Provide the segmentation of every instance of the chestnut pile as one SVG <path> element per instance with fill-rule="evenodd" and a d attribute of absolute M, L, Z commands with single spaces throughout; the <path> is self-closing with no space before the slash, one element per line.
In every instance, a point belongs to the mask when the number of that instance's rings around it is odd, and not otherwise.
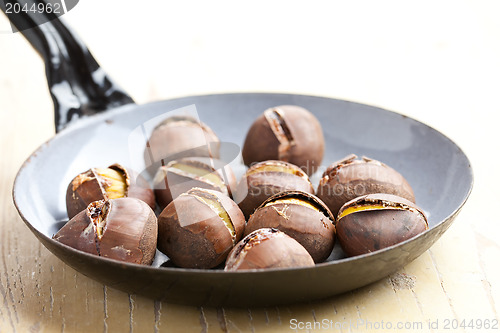
<path fill-rule="evenodd" d="M 106 168 L 92 168 L 76 176 L 68 186 L 66 196 L 67 213 L 70 219 L 54 236 L 55 240 L 82 251 L 117 260 L 148 265 L 152 264 L 157 249 L 168 256 L 172 264 L 178 267 L 204 269 L 224 267 L 226 271 L 312 266 L 328 259 L 337 240 L 346 256 L 362 255 L 405 241 L 428 229 L 428 222 L 422 210 L 416 204 L 412 188 L 402 175 L 384 163 L 365 157 L 359 158 L 353 154 L 329 165 L 324 172 L 315 191 L 309 178 L 322 164 L 325 143 L 320 123 L 311 112 L 299 106 L 283 105 L 265 110 L 249 128 L 242 150 L 243 163 L 249 167 L 238 183 L 230 166 L 219 161 L 219 139 L 208 126 L 187 117 L 171 117 L 161 123 L 153 130 L 144 152 L 148 172 L 153 175 L 152 188 L 146 179 L 119 164 L 114 164 Z"/>

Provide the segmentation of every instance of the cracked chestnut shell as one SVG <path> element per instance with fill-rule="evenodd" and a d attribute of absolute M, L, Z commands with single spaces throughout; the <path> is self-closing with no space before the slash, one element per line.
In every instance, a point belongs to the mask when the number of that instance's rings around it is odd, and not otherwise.
<path fill-rule="evenodd" d="M 231 190 L 235 188 L 236 179 L 230 166 L 220 161 L 208 158 L 183 158 L 185 159 L 175 160 L 170 162 L 165 166 L 161 166 L 154 178 L 154 191 L 157 202 L 162 211 L 173 199 L 195 187 L 204 188 L 221 192 L 231 198 Z"/>
<path fill-rule="evenodd" d="M 283 105 L 267 109 L 263 114 L 259 116 L 251 126 L 246 136 L 242 151 L 242 155 L 244 163 L 249 166 L 256 162 L 268 160 L 282 160 L 296 165 L 303 169 L 308 175 L 312 175 L 320 165 L 324 154 L 324 138 L 320 123 L 313 114 L 304 108 L 292 105 Z"/>
<path fill-rule="evenodd" d="M 285 233 L 299 242 L 309 253 L 316 263 L 326 260 L 332 251 L 335 239 L 335 234 L 334 217 L 324 203 L 312 194 L 298 191 L 281 192 L 268 199 L 261 204 L 251 216 L 245 228 L 245 236 L 261 228 L 275 228 Z"/>
<path fill-rule="evenodd" d="M 117 198 L 119 199 L 101 200 L 93 202 L 84 210 L 71 219 L 54 235 L 53 239 L 76 249 L 100 256 L 127 262 L 141 264 L 150 265 L 153 261 L 155 254 L 157 242 L 157 219 L 152 209 L 143 201 L 133 198 Z"/>
<path fill-rule="evenodd" d="M 220 192 L 199 188 L 194 188 L 174 199 L 161 213 L 158 220 L 159 233 L 158 238 L 158 249 L 168 256 L 176 266 L 187 268 L 212 268 L 222 263 L 226 258 L 228 253 L 243 235 L 245 220 L 243 214 L 234 201 Z"/>
<path fill-rule="evenodd" d="M 305 267 L 314 266 L 314 261 L 304 247 L 294 239 L 277 229 L 269 228 L 263 228 L 253 232 L 248 235 L 235 246 L 228 256 L 225 266 L 226 271 L 248 270 L 278 268 L 282 268 Z"/>
<path fill-rule="evenodd" d="M 385 164 L 376 160 L 366 157 L 358 159 L 356 155 L 352 154 L 339 161 L 332 163 L 323 174 L 317 189 L 316 194 L 329 208 L 336 217 L 343 204 L 359 196 L 375 193 L 384 193 L 396 195 L 415 203 L 415 199 L 413 190 L 405 178 L 397 171 Z"/>
<path fill-rule="evenodd" d="M 422 210 L 413 203 L 403 198 L 394 195 L 380 194 L 371 194 L 359 197 L 347 203 L 340 209 L 336 225 L 338 241 L 345 253 L 349 256 L 353 256 L 368 253 L 394 245 L 411 238 L 428 229 L 428 224 L 427 219 Z"/>
<path fill-rule="evenodd" d="M 209 157 L 218 158 L 219 154 L 220 142 L 216 134 L 205 124 L 193 118 L 185 116 L 174 116 L 166 119 L 156 126 L 152 132 L 146 144 L 144 154 L 145 164 L 149 173 L 153 176 L 159 167 L 168 163 L 169 161 L 185 157 Z"/>
<path fill-rule="evenodd" d="M 66 205 L 68 216 L 70 219 L 86 208 L 92 202 L 99 200 L 105 200 L 126 197 L 136 198 L 146 202 L 153 210 L 155 207 L 155 200 L 153 191 L 148 183 L 143 177 L 131 170 L 119 164 L 113 164 L 106 168 L 92 168 L 79 174 L 72 180 L 68 186 L 66 194 Z"/>
<path fill-rule="evenodd" d="M 238 202 L 241 209 L 247 218 L 249 217 L 260 204 L 270 197 L 278 193 L 285 191 L 297 190 L 310 193 L 314 193 L 314 189 L 306 173 L 297 166 L 283 161 L 271 160 L 257 163 L 249 168 L 238 184 L 235 196 L 235 201 Z"/>

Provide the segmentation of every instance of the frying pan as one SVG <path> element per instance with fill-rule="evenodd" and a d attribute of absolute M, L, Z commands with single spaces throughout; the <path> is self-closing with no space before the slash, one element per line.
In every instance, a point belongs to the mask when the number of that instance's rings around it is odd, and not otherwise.
<path fill-rule="evenodd" d="M 35 235 L 53 254 L 78 271 L 106 285 L 123 291 L 181 304 L 219 306 L 264 306 L 321 299 L 366 285 L 387 276 L 421 255 L 448 229 L 466 201 L 472 189 L 473 177 L 469 160 L 458 146 L 433 128 L 403 115 L 371 106 L 329 98 L 291 94 L 259 93 L 233 93 L 185 97 L 138 105 L 106 76 L 83 43 L 56 17 L 45 14 L 42 20 L 50 22 L 21 32 L 45 60 L 47 77 L 55 108 L 56 135 L 37 149 L 20 168 L 13 187 L 13 199 L 20 216 Z M 71 248 L 50 239 L 67 220 L 65 205 L 65 189 L 70 180 L 78 173 L 94 166 L 103 166 L 118 162 L 126 165 L 141 156 L 132 156 L 124 143 L 130 139 L 130 133 L 139 126 L 170 111 L 195 104 L 199 118 L 214 130 L 221 140 L 241 147 L 247 130 L 255 118 L 267 108 L 283 104 L 299 105 L 313 112 L 323 126 L 326 141 L 325 166 L 351 153 L 368 156 L 390 165 L 402 173 L 413 187 L 418 203 L 428 215 L 430 229 L 408 241 L 368 254 L 346 259 L 337 243 L 328 261 L 309 268 L 279 269 L 245 272 L 227 272 L 220 270 L 182 269 L 163 264 L 164 256 L 159 255 L 153 266 L 130 264 L 92 255 Z M 17 27 L 38 20 L 26 12 L 9 18 Z M 244 170 L 239 155 L 233 162 Z"/>

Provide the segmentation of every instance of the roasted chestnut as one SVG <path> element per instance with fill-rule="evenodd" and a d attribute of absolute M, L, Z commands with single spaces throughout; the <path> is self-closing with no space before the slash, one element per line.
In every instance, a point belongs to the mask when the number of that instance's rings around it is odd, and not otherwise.
<path fill-rule="evenodd" d="M 133 198 L 120 198 L 116 199 L 94 201 L 84 210 L 79 213 L 65 224 L 53 237 L 57 241 L 79 250 L 100 256 L 127 262 L 149 265 L 153 262 L 157 243 L 157 219 L 152 209 L 143 201 Z"/>
<path fill-rule="evenodd" d="M 182 194 L 172 201 L 161 213 L 158 220 L 159 233 L 158 238 L 158 249 L 168 256 L 176 266 L 187 268 L 212 268 L 222 263 L 231 249 L 242 238 L 245 222 L 243 214 L 235 202 L 221 192 L 199 188 L 193 188 L 186 193 Z"/>
<path fill-rule="evenodd" d="M 353 199 L 344 205 L 339 212 L 336 225 L 338 240 L 344 252 L 349 256 L 353 256 L 372 252 L 401 242 L 411 238 L 429 228 L 425 213 L 413 203 L 403 198 L 397 196 L 386 194 L 370 194 Z"/>
<path fill-rule="evenodd" d="M 235 188 L 235 177 L 233 172 L 229 165 L 223 165 L 219 166 L 220 162 L 209 158 L 186 158 L 178 160 L 172 161 L 165 166 L 161 166 L 154 178 L 154 189 L 156 200 L 162 211 L 173 199 L 195 187 L 204 188 L 218 191 L 231 197 L 231 190 Z"/>
<path fill-rule="evenodd" d="M 314 266 L 314 261 L 304 247 L 295 240 L 279 230 L 271 228 L 265 228 L 254 231 L 248 235 L 236 245 L 230 253 L 226 261 L 225 267 L 225 271 L 248 270 L 278 268 L 285 268 Z"/>
<path fill-rule="evenodd" d="M 245 236 L 256 230 L 262 228 L 275 228 L 285 233 L 299 242 L 309 253 L 316 263 L 326 260 L 332 251 L 335 237 L 334 217 L 324 203 L 312 194 L 298 191 L 281 192 L 273 196 L 260 205 L 251 216 L 245 228 Z"/>
<path fill-rule="evenodd" d="M 409 184 L 403 176 L 394 169 L 379 161 L 365 157 L 358 159 L 356 155 L 352 154 L 339 161 L 332 163 L 323 174 L 318 186 L 316 194 L 329 208 L 336 217 L 343 204 L 357 197 L 368 194 L 375 193 L 384 193 L 396 195 L 404 198 L 410 201 L 415 202 L 414 192 Z"/>
<path fill-rule="evenodd" d="M 258 163 L 249 168 L 238 184 L 235 196 L 235 200 L 239 205 L 246 217 L 248 218 L 258 206 L 268 198 L 283 191 L 292 190 L 297 190 L 312 193 L 314 193 L 314 189 L 306 173 L 301 169 L 295 165 L 281 161 L 271 160 Z"/>
<path fill-rule="evenodd" d="M 283 105 L 267 109 L 263 114 L 259 116 L 251 126 L 246 136 L 242 151 L 242 155 L 244 163 L 249 166 L 256 162 L 268 160 L 280 160 L 289 162 L 298 166 L 305 171 L 308 175 L 312 175 L 320 165 L 324 154 L 324 139 L 320 123 L 313 114 L 304 108 L 292 105 Z"/>
<path fill-rule="evenodd" d="M 185 116 L 174 116 L 166 119 L 154 128 L 146 145 L 144 153 L 145 163 L 150 174 L 154 175 L 159 167 L 166 164 L 170 161 L 184 157 L 219 157 L 219 140 L 215 133 L 206 125 L 193 118 Z"/>
<path fill-rule="evenodd" d="M 137 198 L 143 200 L 153 209 L 155 208 L 155 200 L 153 191 L 147 181 L 141 176 L 119 164 L 114 164 L 106 168 L 92 168 L 78 175 L 72 180 L 68 186 L 66 196 L 66 204 L 68 216 L 70 219 L 83 210 L 92 202 L 99 200 L 105 200 L 126 197 Z"/>

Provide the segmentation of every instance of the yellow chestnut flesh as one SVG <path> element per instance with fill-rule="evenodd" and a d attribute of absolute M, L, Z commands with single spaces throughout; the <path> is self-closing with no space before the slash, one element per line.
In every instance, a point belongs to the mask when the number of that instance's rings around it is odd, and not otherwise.
<path fill-rule="evenodd" d="M 215 196 L 210 196 L 207 192 L 202 192 L 196 193 L 196 191 L 192 191 L 190 194 L 207 205 L 221 218 L 225 225 L 228 229 L 231 235 L 234 245 L 236 241 L 236 233 L 234 227 L 226 210 L 222 206 Z"/>
<path fill-rule="evenodd" d="M 284 199 L 279 199 L 266 203 L 265 206 L 266 207 L 279 204 L 290 204 L 299 205 L 313 209 L 316 211 L 320 212 L 319 208 L 310 202 L 309 201 L 295 198 L 282 198 Z"/>
<path fill-rule="evenodd" d="M 208 172 L 207 168 L 196 167 L 191 165 L 180 163 L 175 163 L 167 168 L 167 172 L 168 171 L 179 174 L 185 174 L 190 175 L 194 178 L 202 178 L 221 189 L 221 190 L 226 189 L 226 185 L 221 178 L 216 172 Z"/>
<path fill-rule="evenodd" d="M 95 172 L 98 176 L 98 180 L 103 187 L 108 198 L 106 199 L 114 199 L 121 198 L 125 196 L 127 191 L 127 186 L 126 179 L 124 173 L 119 172 L 116 170 L 109 168 L 94 168 Z"/>
<path fill-rule="evenodd" d="M 370 204 L 366 205 L 349 207 L 343 210 L 339 216 L 338 215 L 338 219 L 350 214 L 353 213 L 360 211 L 372 210 L 383 209 L 399 209 L 396 207 L 386 206 L 379 204 Z"/>
<path fill-rule="evenodd" d="M 288 166 L 284 165 L 272 164 L 265 164 L 255 169 L 247 171 L 247 176 L 257 173 L 264 172 L 280 172 L 295 175 L 302 177 L 306 176 L 305 172 L 304 172 L 300 169 L 292 168 Z"/>

